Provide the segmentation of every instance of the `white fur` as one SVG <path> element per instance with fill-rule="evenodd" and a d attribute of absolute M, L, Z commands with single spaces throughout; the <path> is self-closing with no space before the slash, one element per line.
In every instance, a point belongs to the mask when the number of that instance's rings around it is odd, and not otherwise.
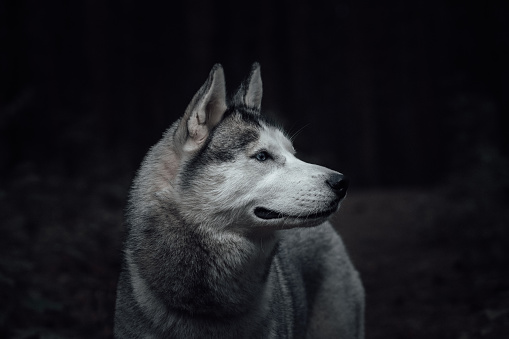
<path fill-rule="evenodd" d="M 200 177 L 199 192 L 181 197 L 185 208 L 187 220 L 192 223 L 222 225 L 229 228 L 233 220 L 237 229 L 244 224 L 250 229 L 254 226 L 276 226 L 280 228 L 288 228 L 302 226 L 310 226 L 322 223 L 325 219 L 311 220 L 290 217 L 274 220 L 263 220 L 256 217 L 253 212 L 256 207 L 263 207 L 281 212 L 287 215 L 301 217 L 327 209 L 329 203 L 334 197 L 334 193 L 325 186 L 326 177 L 335 172 L 327 168 L 301 161 L 295 157 L 293 147 L 289 139 L 278 129 L 264 125 L 258 141 L 250 145 L 245 154 L 238 156 L 233 167 L 231 163 L 223 163 L 209 166 L 207 176 Z M 263 163 L 256 162 L 250 156 L 260 149 L 266 149 L 274 158 Z"/>

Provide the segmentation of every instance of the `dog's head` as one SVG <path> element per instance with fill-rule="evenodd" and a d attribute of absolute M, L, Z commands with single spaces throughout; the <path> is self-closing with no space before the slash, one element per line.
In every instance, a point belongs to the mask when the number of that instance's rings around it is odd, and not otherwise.
<path fill-rule="evenodd" d="M 261 115 L 262 84 L 259 64 L 254 64 L 251 73 L 227 106 L 224 76 L 221 65 L 214 66 L 208 79 L 192 100 L 183 117 L 167 132 L 166 139 L 170 138 L 171 151 L 173 163 L 164 167 L 174 174 L 166 176 L 170 186 L 166 191 L 172 193 L 161 196 L 171 196 L 174 204 L 177 200 L 179 212 L 188 223 L 238 229 L 277 229 L 318 225 L 338 209 L 341 200 L 345 197 L 349 182 L 342 174 L 320 166 L 304 162 L 296 158 L 292 142 L 280 128 Z"/>

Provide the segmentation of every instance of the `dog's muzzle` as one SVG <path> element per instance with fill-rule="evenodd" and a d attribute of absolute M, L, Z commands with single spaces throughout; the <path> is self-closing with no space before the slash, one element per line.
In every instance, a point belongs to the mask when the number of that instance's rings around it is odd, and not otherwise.
<path fill-rule="evenodd" d="M 346 195 L 349 184 L 349 180 L 343 175 L 335 172 L 326 179 L 326 183 L 332 190 L 336 196 L 333 200 L 331 200 L 327 209 L 316 212 L 306 214 L 292 215 L 262 207 L 257 207 L 254 209 L 254 213 L 258 218 L 266 220 L 287 218 L 296 219 L 303 219 L 307 220 L 327 218 L 329 216 L 337 210 L 340 202 Z"/>

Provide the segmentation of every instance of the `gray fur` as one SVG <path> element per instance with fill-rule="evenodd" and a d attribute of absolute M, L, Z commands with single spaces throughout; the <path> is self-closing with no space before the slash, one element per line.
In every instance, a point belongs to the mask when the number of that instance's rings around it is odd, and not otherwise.
<path fill-rule="evenodd" d="M 347 255 L 341 239 L 326 219 L 337 207 L 342 196 L 327 183 L 339 173 L 295 159 L 292 144 L 281 131 L 266 121 L 260 114 L 262 87 L 259 64 L 255 64 L 248 78 L 242 85 L 228 108 L 226 102 L 223 70 L 220 65 L 214 66 L 208 79 L 192 100 L 183 116 L 166 131 L 163 137 L 148 153 L 133 183 L 127 207 L 123 264 L 118 284 L 114 331 L 117 338 L 363 338 L 364 296 L 361 282 Z M 262 151 L 270 158 L 264 159 L 258 157 Z"/>
<path fill-rule="evenodd" d="M 261 110 L 261 103 L 263 91 L 261 76 L 260 66 L 258 63 L 254 63 L 252 67 L 251 72 L 247 79 L 242 83 L 234 97 L 234 103 L 237 105 L 244 105 L 247 107 L 251 107 L 257 110 Z"/>

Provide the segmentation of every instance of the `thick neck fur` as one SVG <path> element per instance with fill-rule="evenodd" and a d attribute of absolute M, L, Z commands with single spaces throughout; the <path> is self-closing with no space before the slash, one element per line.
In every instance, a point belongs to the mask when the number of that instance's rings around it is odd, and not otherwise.
<path fill-rule="evenodd" d="M 220 225 L 193 225 L 185 222 L 171 189 L 171 177 L 175 170 L 174 165 L 178 160 L 176 154 L 168 151 L 170 149 L 163 139 L 147 156 L 132 188 L 127 214 L 128 233 L 126 250 L 129 254 L 130 267 L 143 282 L 151 295 L 162 302 L 166 312 L 207 318 L 240 316 L 264 307 L 271 292 L 266 290 L 268 274 L 273 256 L 277 248 L 277 239 L 275 235 L 249 235 L 237 233 L 230 228 L 226 230 Z"/>
<path fill-rule="evenodd" d="M 206 231 L 201 227 L 182 224 L 175 215 L 175 211 L 167 211 L 170 213 L 160 218 L 159 216 L 149 217 L 143 228 L 132 237 L 128 246 L 133 254 L 133 259 L 142 277 L 159 300 L 163 300 L 167 310 L 194 316 L 218 317 L 242 315 L 256 308 L 256 304 L 265 293 L 264 289 L 276 243 L 275 237 L 253 239 L 224 231 L 221 235 Z"/>

